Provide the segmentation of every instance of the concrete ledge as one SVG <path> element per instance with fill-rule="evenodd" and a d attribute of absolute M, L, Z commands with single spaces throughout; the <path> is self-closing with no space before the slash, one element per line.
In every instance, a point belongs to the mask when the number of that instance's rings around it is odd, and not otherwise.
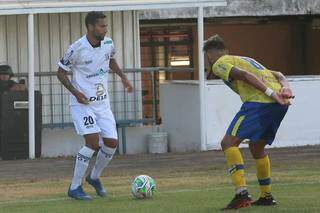
<path fill-rule="evenodd" d="M 52 129 L 48 128 L 44 128 L 42 132 L 42 157 L 48 157 L 69 156 L 74 156 L 84 144 L 84 140 L 83 137 L 77 135 L 73 127 L 68 127 L 63 129 L 57 128 Z"/>
<path fill-rule="evenodd" d="M 84 141 L 83 137 L 77 135 L 73 127 L 63 128 L 65 129 L 56 128 L 52 129 L 48 128 L 44 128 L 42 132 L 42 157 L 48 157 L 71 156 L 75 156 L 79 149 L 84 145 Z M 126 154 L 134 154 L 147 153 L 147 134 L 152 132 L 152 126 L 143 126 L 139 127 L 126 127 Z M 119 131 L 119 150 L 122 154 L 122 144 L 121 131 Z"/>

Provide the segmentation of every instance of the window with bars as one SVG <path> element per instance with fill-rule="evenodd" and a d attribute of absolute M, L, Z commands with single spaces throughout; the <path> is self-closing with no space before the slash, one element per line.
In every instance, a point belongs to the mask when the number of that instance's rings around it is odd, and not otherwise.
<path fill-rule="evenodd" d="M 165 80 L 194 80 L 194 73 L 189 71 L 184 71 L 184 68 L 193 68 L 193 39 L 192 28 L 191 26 L 157 27 L 142 26 L 140 29 L 141 62 L 142 67 L 168 67 L 179 68 L 179 72 L 170 72 L 160 71 L 153 74 L 155 85 L 146 84 L 142 85 L 143 93 L 143 116 L 147 118 L 151 117 L 152 113 L 150 106 L 152 101 L 151 98 L 152 91 L 153 89 L 157 97 L 156 104 L 156 112 L 157 122 L 160 123 L 159 102 L 158 98 L 159 96 L 159 83 Z M 148 78 L 147 74 L 143 74 L 142 79 Z M 147 83 L 151 81 L 143 81 Z"/>

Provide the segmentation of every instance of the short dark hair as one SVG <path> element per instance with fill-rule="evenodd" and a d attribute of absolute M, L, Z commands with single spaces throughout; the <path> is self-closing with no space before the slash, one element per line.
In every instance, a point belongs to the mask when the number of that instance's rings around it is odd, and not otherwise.
<path fill-rule="evenodd" d="M 106 18 L 106 15 L 101 12 L 96 11 L 92 11 L 88 13 L 87 14 L 85 18 L 85 24 L 88 30 L 88 28 L 89 24 L 94 25 L 96 24 L 98 19 L 102 19 Z"/>
<path fill-rule="evenodd" d="M 205 41 L 203 47 L 203 51 L 205 52 L 211 49 L 221 50 L 225 50 L 226 48 L 225 43 L 224 45 L 224 40 L 217 34 L 216 34 L 212 36 L 207 40 Z"/>

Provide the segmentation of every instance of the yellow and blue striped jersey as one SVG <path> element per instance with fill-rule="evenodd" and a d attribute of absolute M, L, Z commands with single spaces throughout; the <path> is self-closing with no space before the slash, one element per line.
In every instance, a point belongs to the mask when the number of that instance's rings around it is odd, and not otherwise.
<path fill-rule="evenodd" d="M 230 72 L 233 66 L 251 73 L 253 74 L 263 81 L 266 85 L 268 87 L 272 89 L 276 92 L 280 91 L 281 87 L 280 83 L 270 70 L 269 70 L 252 58 L 240 56 L 224 55 L 217 60 L 212 66 L 212 72 L 219 77 L 233 90 L 238 93 L 240 97 L 243 102 L 251 102 L 268 103 L 272 103 L 276 101 L 269 97 L 259 90 L 252 86 L 242 81 L 238 80 L 230 80 L 229 77 Z"/>

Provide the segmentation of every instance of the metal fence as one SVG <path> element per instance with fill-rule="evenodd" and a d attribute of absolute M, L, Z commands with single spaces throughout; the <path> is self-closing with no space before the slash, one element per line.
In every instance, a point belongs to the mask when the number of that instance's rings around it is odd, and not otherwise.
<path fill-rule="evenodd" d="M 173 68 L 153 67 L 155 68 L 124 69 L 124 71 L 127 75 L 134 88 L 132 94 L 125 91 L 122 85 L 121 79 L 114 73 L 110 71 L 108 83 L 108 91 L 110 99 L 110 104 L 116 120 L 117 124 L 121 126 L 130 126 L 138 124 L 155 124 L 159 118 L 159 73 L 186 72 L 193 72 L 193 68 Z M 42 113 L 43 127 L 54 128 L 56 127 L 61 128 L 72 125 L 69 106 L 69 92 L 59 81 L 56 76 L 56 72 L 39 72 L 35 74 L 35 90 L 41 91 L 42 95 Z M 14 76 L 19 79 L 24 79 L 28 82 L 28 73 L 19 73 Z"/>

